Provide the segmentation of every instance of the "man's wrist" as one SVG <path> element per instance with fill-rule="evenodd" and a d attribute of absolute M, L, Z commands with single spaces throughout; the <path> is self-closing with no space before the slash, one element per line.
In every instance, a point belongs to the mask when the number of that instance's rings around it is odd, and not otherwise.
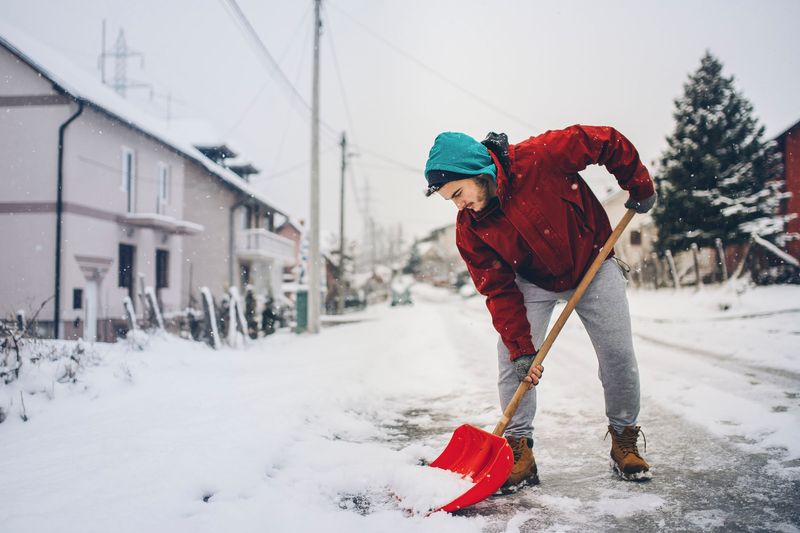
<path fill-rule="evenodd" d="M 515 373 L 521 382 L 527 375 L 532 365 L 535 356 L 535 352 L 531 354 L 524 354 L 518 357 L 513 361 L 515 366 Z"/>

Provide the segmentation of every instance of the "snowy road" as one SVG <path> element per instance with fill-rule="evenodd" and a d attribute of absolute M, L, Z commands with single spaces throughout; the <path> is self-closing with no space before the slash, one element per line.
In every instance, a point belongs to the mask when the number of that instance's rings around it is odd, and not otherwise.
<path fill-rule="evenodd" d="M 622 483 L 606 468 L 608 441 L 602 442 L 604 432 L 603 401 L 591 345 L 576 316 L 563 331 L 546 363 L 546 380 L 540 388 L 536 433 L 536 452 L 542 484 L 512 497 L 495 497 L 462 514 L 492 518 L 487 531 L 538 531 L 589 530 L 598 531 L 621 530 L 642 531 L 715 529 L 744 531 L 773 530 L 796 531 L 800 523 L 800 485 L 797 474 L 800 459 L 785 461 L 783 450 L 760 450 L 748 436 L 756 424 L 738 421 L 743 416 L 783 415 L 791 409 L 794 415 L 785 418 L 787 439 L 800 438 L 798 420 L 800 380 L 795 372 L 735 363 L 712 352 L 670 347 L 657 336 L 640 333 L 637 345 L 643 382 L 643 408 L 640 420 L 651 441 L 647 457 L 654 466 L 654 479 L 646 483 Z M 457 312 L 441 307 L 467 353 L 469 346 L 490 350 L 491 331 L 482 326 L 486 311 L 475 305 Z M 709 417 L 708 408 L 716 409 L 721 418 L 714 423 L 730 429 L 728 437 L 713 436 L 701 423 Z M 742 402 L 748 413 L 727 413 Z M 490 404 L 495 399 L 490 393 L 483 400 Z M 703 412 L 681 417 L 686 410 Z"/>
<path fill-rule="evenodd" d="M 280 531 L 694 531 L 698 530 L 799 531 L 800 523 L 800 393 L 797 317 L 789 311 L 772 317 L 722 320 L 682 295 L 631 293 L 643 394 L 641 422 L 648 440 L 647 458 L 655 467 L 652 482 L 620 482 L 610 471 L 601 391 L 592 347 L 576 316 L 570 321 L 548 357 L 539 396 L 535 448 L 542 484 L 510 496 L 494 497 L 456 515 L 420 513 L 450 488 L 448 480 L 431 480 L 428 463 L 442 450 L 454 428 L 465 422 L 491 429 L 497 421 L 495 335 L 480 299 L 465 300 L 446 291 L 419 286 L 414 307 L 369 309 L 363 322 L 327 328 L 317 338 L 281 333 L 242 350 L 212 351 L 200 345 L 172 339 L 151 339 L 142 352 L 125 344 L 97 346 L 81 357 L 82 368 L 75 383 L 58 383 L 64 362 L 54 356 L 29 366 L 18 381 L 0 388 L 0 405 L 9 416 L 0 426 L 0 532 Z M 793 290 L 782 295 L 786 309 L 800 294 Z M 22 423 L 20 393 L 29 419 Z M 765 346 L 769 354 L 755 353 L 754 346 Z M 743 316 L 753 306 L 739 302 Z"/>

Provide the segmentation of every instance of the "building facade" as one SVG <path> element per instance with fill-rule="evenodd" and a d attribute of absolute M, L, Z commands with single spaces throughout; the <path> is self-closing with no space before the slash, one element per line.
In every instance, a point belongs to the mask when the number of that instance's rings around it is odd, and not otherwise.
<path fill-rule="evenodd" d="M 280 291 L 282 264 L 293 260 L 293 242 L 274 233 L 275 217 L 286 217 L 273 208 L 236 173 L 211 160 L 190 143 L 171 136 L 169 132 L 98 81 L 74 69 L 56 53 L 14 30 L 0 26 L 0 221 L 0 318 L 8 319 L 22 310 L 29 320 L 35 317 L 40 336 L 112 340 L 126 328 L 123 299 L 129 296 L 138 314 L 142 314 L 142 294 L 151 287 L 165 313 L 183 309 L 202 285 L 218 294 L 231 285 L 253 285 L 266 293 Z"/>
<path fill-rule="evenodd" d="M 648 258 L 654 249 L 654 243 L 657 239 L 657 230 L 650 214 L 635 215 L 618 240 L 614 248 L 617 257 L 631 266 L 639 265 Z M 624 205 L 629 197 L 629 192 L 622 190 L 618 190 L 609 195 L 601 202 L 606 211 L 613 229 L 618 224 L 627 210 Z"/>
<path fill-rule="evenodd" d="M 800 122 L 797 122 L 776 138 L 778 145 L 783 157 L 785 191 L 792 195 L 782 203 L 781 214 L 794 216 L 787 222 L 786 232 L 790 238 L 786 244 L 787 251 L 795 258 L 800 259 Z"/>
<path fill-rule="evenodd" d="M 456 244 L 456 224 L 449 224 L 435 229 L 416 243 L 420 258 L 420 267 L 417 275 L 418 279 L 423 280 L 438 286 L 452 286 L 459 275 L 467 270 Z"/>
<path fill-rule="evenodd" d="M 238 287 L 242 293 L 249 286 L 258 293 L 274 297 L 282 292 L 284 266 L 294 264 L 294 241 L 275 232 L 276 221 L 287 221 L 287 216 L 273 207 L 263 198 L 229 175 L 224 179 L 212 174 L 202 165 L 188 164 L 184 184 L 185 211 L 188 218 L 203 221 L 204 231 L 191 239 L 184 240 L 182 273 L 184 305 L 194 304 L 199 297 L 196 289 L 207 285 L 215 295 L 232 286 Z"/>

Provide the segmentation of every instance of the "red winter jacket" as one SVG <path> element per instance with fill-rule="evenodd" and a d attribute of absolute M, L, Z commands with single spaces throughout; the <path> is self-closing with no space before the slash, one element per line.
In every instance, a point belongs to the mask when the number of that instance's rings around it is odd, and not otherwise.
<path fill-rule="evenodd" d="M 549 131 L 515 145 L 508 145 L 508 156 L 501 159 L 490 149 L 497 168 L 497 197 L 479 213 L 465 208 L 458 213 L 456 228 L 457 245 L 478 291 L 484 295 L 495 327 L 510 352 L 511 359 L 535 352 L 521 292 L 515 283 L 515 274 L 547 290 L 561 292 L 575 287 L 612 231 L 606 211 L 577 172 L 592 164 L 603 164 L 615 177 L 622 188 L 629 191 L 634 199 L 641 200 L 655 193 L 653 183 L 632 143 L 613 128 L 575 125 L 563 130 Z"/>

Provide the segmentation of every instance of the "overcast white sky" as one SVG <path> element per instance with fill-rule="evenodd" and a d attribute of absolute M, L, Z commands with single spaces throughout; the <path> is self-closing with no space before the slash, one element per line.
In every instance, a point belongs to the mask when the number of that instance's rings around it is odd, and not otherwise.
<path fill-rule="evenodd" d="M 403 224 L 406 238 L 454 221 L 455 208 L 438 198 L 424 199 L 421 171 L 434 136 L 442 130 L 464 131 L 481 140 L 487 131 L 506 131 L 513 143 L 545 130 L 578 123 L 614 125 L 634 142 L 646 164 L 658 158 L 672 129 L 673 101 L 707 48 L 720 59 L 773 137 L 800 119 L 800 62 L 796 34 L 800 2 L 773 0 L 564 2 L 447 0 L 324 0 L 322 54 L 322 119 L 336 131 L 346 131 L 356 153 L 347 190 L 347 234 L 360 236 L 367 212 L 383 227 Z M 152 84 L 157 92 L 174 95 L 173 116 L 206 119 L 263 172 L 253 182 L 283 210 L 301 219 L 308 216 L 310 114 L 296 103 L 243 36 L 222 0 L 0 0 L 4 20 L 60 51 L 80 67 L 96 74 L 103 18 L 107 21 L 109 47 L 122 27 L 130 47 L 144 54 L 144 68 L 135 60 L 128 62 L 129 77 Z M 312 0 L 237 0 L 240 7 L 300 94 L 310 103 Z M 322 130 L 322 233 L 338 232 L 339 135 Z M 603 171 L 586 172 L 590 182 L 605 187 L 609 179 Z M 164 101 L 158 99 L 149 107 L 166 115 Z M 131 91 L 131 99 L 146 100 L 147 91 Z"/>

